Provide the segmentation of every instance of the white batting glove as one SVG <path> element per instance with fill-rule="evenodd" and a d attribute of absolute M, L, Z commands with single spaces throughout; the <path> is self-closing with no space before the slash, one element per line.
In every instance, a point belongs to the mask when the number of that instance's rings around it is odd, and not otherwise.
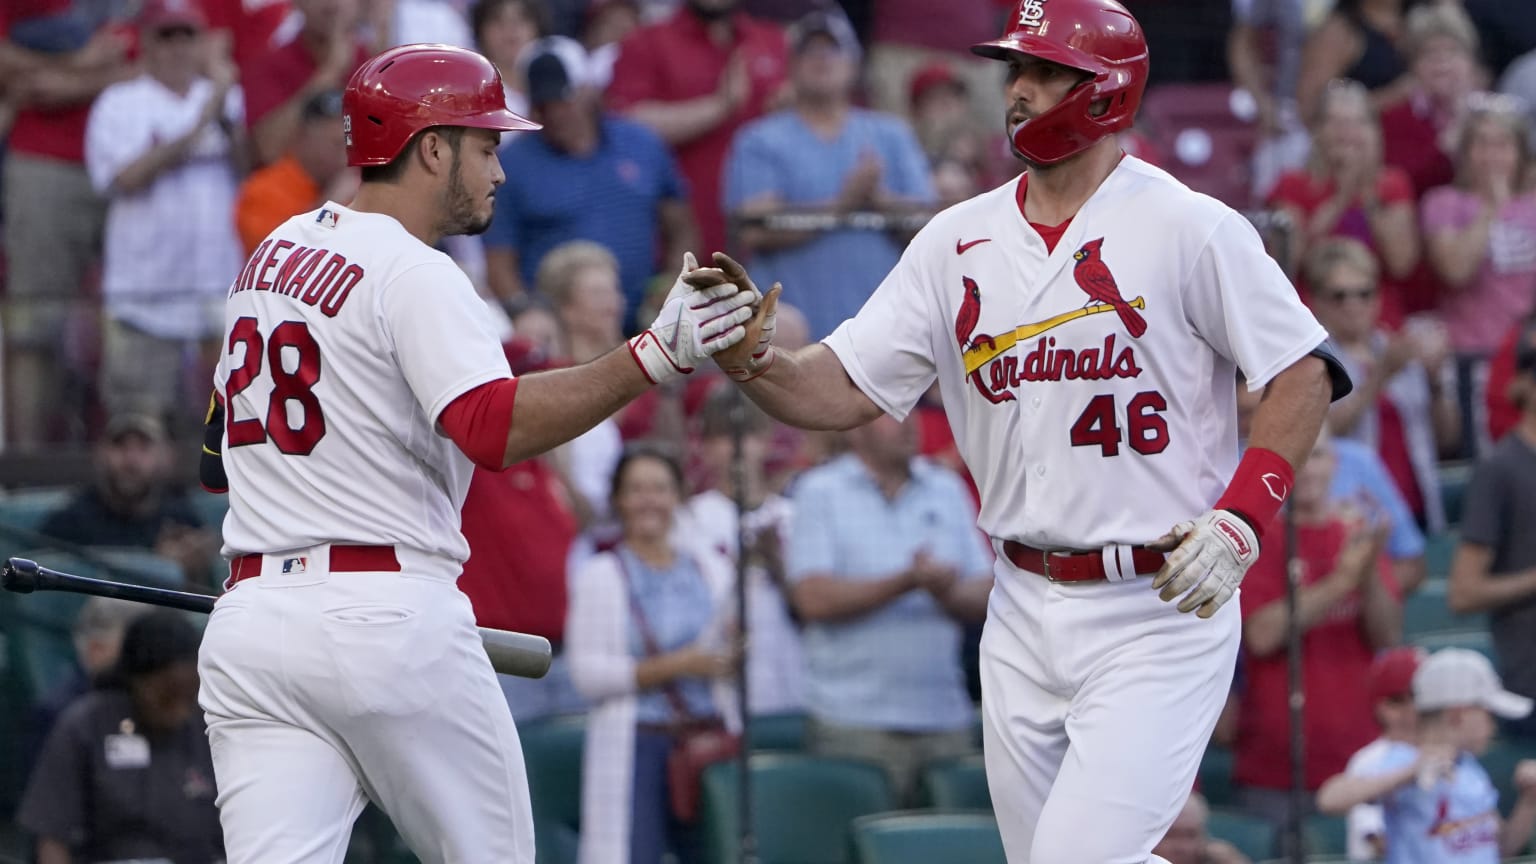
<path fill-rule="evenodd" d="M 1155 545 L 1178 542 L 1153 580 L 1152 587 L 1161 591 L 1160 598 L 1167 603 L 1182 596 L 1177 609 L 1185 613 L 1197 610 L 1200 618 L 1209 618 L 1234 595 L 1247 571 L 1259 555 L 1259 542 L 1255 532 L 1244 519 L 1229 510 L 1211 510 L 1194 520 L 1179 523 Z"/>
<path fill-rule="evenodd" d="M 650 328 L 629 340 L 630 352 L 644 373 L 653 383 L 660 384 L 691 372 L 711 355 L 739 343 L 747 335 L 743 324 L 751 319 L 757 295 L 723 279 L 683 281 L 682 277 L 699 268 L 692 253 L 685 253 L 683 269 Z M 715 284 L 701 284 L 704 280 Z"/>

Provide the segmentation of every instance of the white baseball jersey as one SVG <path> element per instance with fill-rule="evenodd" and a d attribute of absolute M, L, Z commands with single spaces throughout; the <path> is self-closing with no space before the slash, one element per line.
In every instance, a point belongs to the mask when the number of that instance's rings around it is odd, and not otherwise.
<path fill-rule="evenodd" d="M 225 314 L 226 346 L 214 379 L 227 411 L 223 460 L 230 481 L 230 510 L 224 526 L 225 555 L 283 551 L 327 543 L 398 545 L 462 561 L 469 555 L 458 518 L 474 466 L 436 426 L 436 418 L 451 401 L 474 387 L 510 375 L 508 363 L 472 284 L 451 259 L 414 238 L 391 216 L 355 211 L 328 201 L 322 208 L 287 220 L 258 247 L 231 288 Z"/>
<path fill-rule="evenodd" d="M 979 526 L 990 535 L 1049 549 L 1086 549 L 1149 542 L 1178 522 L 1208 510 L 1229 482 L 1238 460 L 1235 396 L 1236 366 L 1256 388 L 1323 343 L 1326 335 L 1242 215 L 1128 155 L 1074 217 L 1052 253 L 1023 216 L 1020 183 L 1016 181 L 952 207 L 929 222 L 860 312 L 826 339 L 857 386 L 887 413 L 903 418 L 936 377 L 959 450 L 980 488 Z"/>

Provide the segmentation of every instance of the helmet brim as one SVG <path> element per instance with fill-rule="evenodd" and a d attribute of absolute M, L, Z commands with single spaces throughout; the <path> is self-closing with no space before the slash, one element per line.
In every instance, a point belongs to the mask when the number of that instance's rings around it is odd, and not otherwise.
<path fill-rule="evenodd" d="M 506 109 L 497 109 L 467 118 L 456 118 L 448 124 L 503 132 L 520 131 L 535 131 L 542 128 L 541 124 L 535 122 Z"/>

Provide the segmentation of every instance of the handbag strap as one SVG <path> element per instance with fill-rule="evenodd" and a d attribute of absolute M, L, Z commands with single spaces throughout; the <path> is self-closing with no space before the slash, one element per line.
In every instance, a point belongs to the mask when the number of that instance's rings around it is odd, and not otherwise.
<path fill-rule="evenodd" d="M 662 653 L 646 615 L 640 606 L 634 588 L 634 581 L 627 560 L 630 553 L 621 546 L 615 549 L 613 553 L 618 562 L 621 575 L 626 585 L 626 595 L 632 616 L 648 655 L 652 657 L 659 657 Z M 675 681 L 671 680 L 662 685 L 662 689 L 674 711 L 686 722 L 695 719 Z"/>

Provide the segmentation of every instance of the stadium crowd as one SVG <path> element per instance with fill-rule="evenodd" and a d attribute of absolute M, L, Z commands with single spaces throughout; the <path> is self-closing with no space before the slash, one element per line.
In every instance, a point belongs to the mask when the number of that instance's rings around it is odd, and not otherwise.
<path fill-rule="evenodd" d="M 97 476 L 28 523 L 0 497 L 0 537 L 189 590 L 218 591 L 218 499 L 183 489 L 219 354 L 224 294 L 282 220 L 352 196 L 359 178 L 344 162 L 341 89 L 362 60 L 391 45 L 436 41 L 480 50 L 501 69 L 510 105 L 543 128 L 504 135 L 494 223 L 482 237 L 449 237 L 442 248 L 475 280 L 517 373 L 583 362 L 611 350 L 653 312 L 685 250 L 730 251 L 765 285 L 783 282 L 777 342 L 789 348 L 825 337 L 872 293 L 926 215 L 1017 177 L 996 99 L 1001 74 L 967 49 L 994 36 L 1009 4 L 979 0 L 10 0 L 0 6 L 0 265 L 4 451 L 19 457 L 90 446 Z M 1293 494 L 1294 545 L 1267 543 L 1242 588 L 1244 652 L 1197 791 L 1158 852 L 1177 864 L 1255 860 L 1283 853 L 1291 783 L 1287 633 L 1302 634 L 1309 845 L 1377 861 L 1407 796 L 1338 786 L 1342 777 L 1409 771 L 1450 744 L 1480 755 L 1512 826 L 1536 814 L 1535 720 L 1504 719 L 1491 740 L 1445 737 L 1460 702 L 1414 703 L 1423 649 L 1467 649 L 1493 658 L 1506 688 L 1536 698 L 1536 5 L 1516 0 L 1125 0 L 1149 31 L 1154 82 L 1125 149 L 1248 214 L 1346 359 L 1356 390 L 1336 405 Z M 499 473 L 478 468 L 462 516 L 471 551 L 461 582 L 483 625 L 546 635 L 558 649 L 550 676 L 503 683 L 529 749 L 578 721 L 579 803 L 561 814 L 530 755 L 541 859 L 646 864 L 716 860 L 668 762 L 680 730 L 737 725 L 736 655 L 747 647 L 748 712 L 795 729 L 792 750 L 880 766 L 884 811 L 935 806 L 934 766 L 963 764 L 977 753 L 975 653 L 992 578 L 992 548 L 974 526 L 975 496 L 935 395 L 904 423 L 885 418 L 842 436 L 791 431 L 738 401 L 719 373 L 703 371 L 654 391 L 570 444 Z M 72 624 L 73 657 L 21 683 L 30 747 L 6 754 L 25 852 L 47 862 L 149 859 L 208 864 L 221 856 L 186 622 L 92 600 Z M 737 564 L 745 575 L 749 617 L 736 620 Z M 1530 825 L 1504 851 L 1526 849 Z M 1462 656 L 1459 676 L 1483 674 Z"/>

